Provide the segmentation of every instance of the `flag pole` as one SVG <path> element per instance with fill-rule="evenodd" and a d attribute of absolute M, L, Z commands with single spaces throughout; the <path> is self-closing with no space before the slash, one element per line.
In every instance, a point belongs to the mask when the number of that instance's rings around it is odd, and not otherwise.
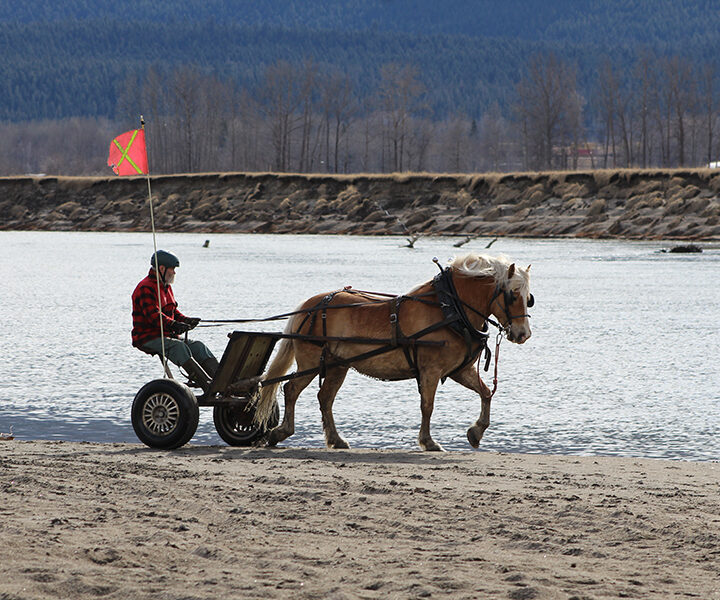
<path fill-rule="evenodd" d="M 153 259 L 156 276 L 160 328 L 161 350 L 161 355 L 163 366 L 163 373 L 166 378 L 168 374 L 168 370 L 164 339 L 164 331 L 162 315 L 162 304 L 160 284 L 160 276 L 157 255 L 156 230 L 155 228 L 153 202 L 152 196 L 150 174 L 149 159 L 147 159 L 148 166 L 146 176 L 147 182 L 152 234 L 153 238 Z M 143 116 L 140 114 L 140 122 L 143 135 L 145 134 L 145 122 Z M 146 159 L 147 157 L 147 141 L 145 145 Z"/>

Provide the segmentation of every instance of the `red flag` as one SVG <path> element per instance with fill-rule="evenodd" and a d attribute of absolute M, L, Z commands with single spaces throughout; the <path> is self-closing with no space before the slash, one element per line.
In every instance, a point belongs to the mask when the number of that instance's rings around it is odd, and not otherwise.
<path fill-rule="evenodd" d="M 138 129 L 123 133 L 112 141 L 110 145 L 108 164 L 116 174 L 121 176 L 130 175 L 148 174 L 148 164 L 145 140 L 145 134 L 143 129 Z"/>

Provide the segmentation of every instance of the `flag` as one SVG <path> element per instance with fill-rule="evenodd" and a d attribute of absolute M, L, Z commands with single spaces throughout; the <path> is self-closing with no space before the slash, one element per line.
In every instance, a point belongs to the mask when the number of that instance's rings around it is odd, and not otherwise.
<path fill-rule="evenodd" d="M 124 133 L 114 139 L 110 145 L 108 164 L 116 174 L 121 176 L 130 175 L 149 174 L 145 140 L 145 134 L 143 129 L 136 129 Z"/>

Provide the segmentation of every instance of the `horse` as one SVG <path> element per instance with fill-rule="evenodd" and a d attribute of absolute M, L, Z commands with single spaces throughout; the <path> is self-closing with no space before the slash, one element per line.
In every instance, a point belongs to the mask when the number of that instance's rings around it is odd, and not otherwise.
<path fill-rule="evenodd" d="M 255 422 L 264 426 L 274 410 L 277 388 L 284 379 L 284 417 L 280 424 L 266 433 L 262 443 L 274 446 L 294 433 L 294 408 L 299 395 L 318 374 L 322 378 L 318 395 L 327 448 L 349 448 L 349 444 L 337 432 L 332 410 L 334 401 L 350 367 L 369 377 L 384 380 L 417 379 L 422 419 L 417 444 L 425 451 L 442 451 L 443 447 L 431 438 L 430 423 L 438 383 L 448 377 L 481 396 L 480 418 L 466 432 L 471 447 L 477 448 L 490 422 L 491 391 L 479 376 L 479 355 L 484 351 L 489 362 L 487 323 L 495 324 L 509 341 L 522 345 L 532 336 L 527 309 L 535 303 L 529 288 L 529 269 L 518 268 L 507 257 L 469 253 L 455 258 L 432 280 L 417 286 L 405 295 L 397 296 L 358 291 L 350 288 L 313 296 L 292 312 L 274 358 L 263 378 L 264 383 L 255 408 Z M 294 360 L 298 371 L 285 378 Z"/>

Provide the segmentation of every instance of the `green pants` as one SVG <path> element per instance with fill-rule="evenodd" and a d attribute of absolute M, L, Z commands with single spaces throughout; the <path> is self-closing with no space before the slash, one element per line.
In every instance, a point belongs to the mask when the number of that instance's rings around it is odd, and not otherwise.
<path fill-rule="evenodd" d="M 164 337 L 165 355 L 170 361 L 179 366 L 184 365 L 190 358 L 194 358 L 197 362 L 201 364 L 209 358 L 213 358 L 214 356 L 203 342 L 195 340 L 188 340 L 186 344 L 184 340 Z M 148 353 L 161 355 L 162 351 L 161 344 L 161 338 L 156 338 L 144 344 L 140 349 Z"/>

